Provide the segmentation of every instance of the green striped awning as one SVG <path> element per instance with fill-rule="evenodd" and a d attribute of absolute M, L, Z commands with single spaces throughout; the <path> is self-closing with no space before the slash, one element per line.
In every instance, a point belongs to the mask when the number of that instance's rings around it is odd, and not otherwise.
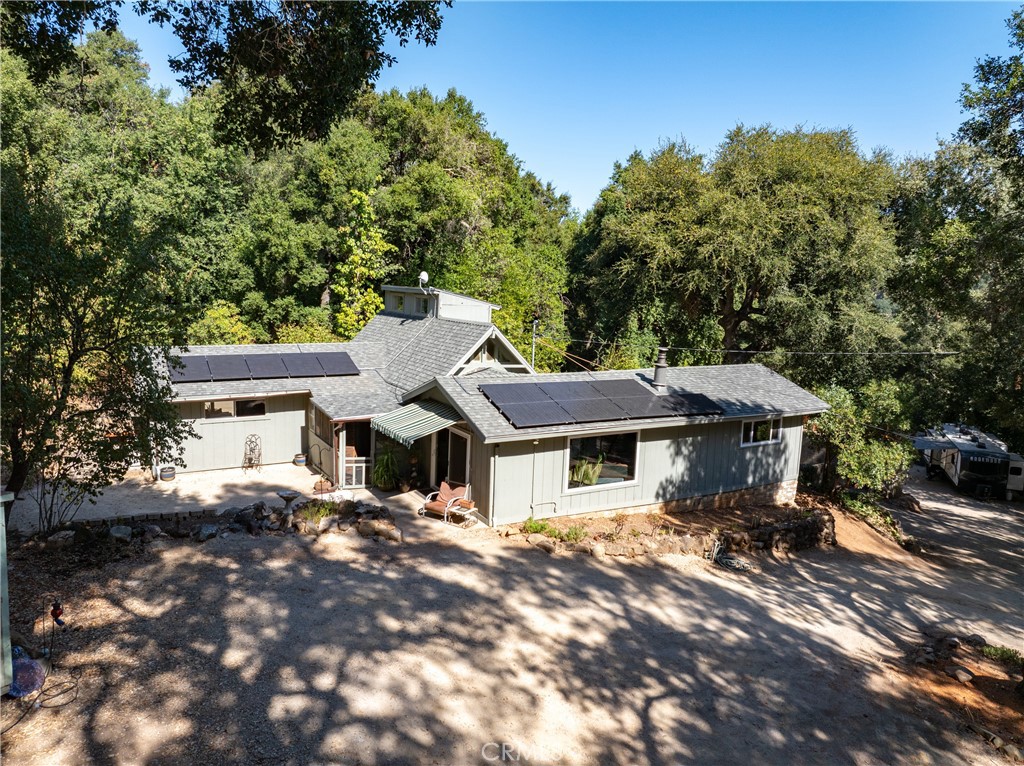
<path fill-rule="evenodd" d="M 402 407 L 397 410 L 371 420 L 371 427 L 410 448 L 416 440 L 450 426 L 463 419 L 457 411 L 447 404 L 433 400 L 421 400 Z"/>

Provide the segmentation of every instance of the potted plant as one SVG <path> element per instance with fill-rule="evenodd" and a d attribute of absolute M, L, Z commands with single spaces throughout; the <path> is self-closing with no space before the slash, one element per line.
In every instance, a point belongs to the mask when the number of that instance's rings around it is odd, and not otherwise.
<path fill-rule="evenodd" d="M 394 489 L 399 477 L 399 472 L 396 458 L 393 447 L 389 445 L 382 449 L 375 460 L 372 475 L 373 482 L 376 487 L 386 492 Z"/>

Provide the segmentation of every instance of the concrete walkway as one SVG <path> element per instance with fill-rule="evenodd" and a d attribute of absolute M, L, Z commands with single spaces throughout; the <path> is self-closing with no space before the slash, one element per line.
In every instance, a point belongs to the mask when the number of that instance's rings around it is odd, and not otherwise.
<path fill-rule="evenodd" d="M 230 507 L 240 507 L 263 500 L 271 507 L 282 507 L 284 502 L 275 494 L 282 490 L 298 491 L 305 500 L 315 498 L 314 486 L 320 475 L 315 470 L 287 463 L 264 466 L 259 470 L 230 469 L 200 472 L 179 473 L 173 481 L 154 481 L 148 472 L 134 471 L 124 481 L 105 490 L 94 504 L 85 503 L 75 516 L 74 520 L 86 520 L 145 517 L 151 514 L 178 514 Z M 354 489 L 354 499 L 384 505 L 392 510 L 399 525 L 410 541 L 448 540 L 462 532 L 461 528 L 446 524 L 435 518 L 421 517 L 416 513 L 422 505 L 423 497 L 420 492 L 386 493 L 376 489 Z M 25 491 L 13 510 L 10 526 L 26 532 L 37 530 L 38 512 L 29 492 Z"/>

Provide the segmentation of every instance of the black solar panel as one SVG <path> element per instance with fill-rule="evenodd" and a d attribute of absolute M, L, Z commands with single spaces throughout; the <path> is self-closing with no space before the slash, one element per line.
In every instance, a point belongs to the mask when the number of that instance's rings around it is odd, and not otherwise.
<path fill-rule="evenodd" d="M 630 418 L 640 418 L 667 417 L 676 414 L 668 402 L 662 397 L 649 393 L 643 396 L 620 397 L 615 399 L 615 403 L 627 413 Z"/>
<path fill-rule="evenodd" d="M 291 353 L 280 354 L 280 358 L 287 369 L 289 377 L 293 378 L 302 377 L 322 377 L 325 373 L 320 363 L 317 359 L 316 355 L 295 352 Z"/>
<path fill-rule="evenodd" d="M 289 374 L 287 369 L 279 354 L 272 354 L 252 354 L 246 355 L 246 361 L 253 379 L 289 378 Z"/>
<path fill-rule="evenodd" d="M 208 382 L 212 380 L 212 376 L 205 356 L 183 356 L 179 358 L 184 366 L 181 368 L 171 368 L 170 375 L 171 381 L 176 383 L 193 382 Z"/>
<path fill-rule="evenodd" d="M 214 381 L 247 380 L 251 379 L 251 373 L 245 361 L 245 357 L 241 355 L 211 355 L 206 357 Z"/>
<path fill-rule="evenodd" d="M 542 402 L 511 403 L 500 406 L 500 412 L 517 428 L 540 426 L 569 424 L 574 422 L 573 417 L 555 403 L 550 401 Z"/>
<path fill-rule="evenodd" d="M 604 397 L 615 399 L 622 397 L 635 397 L 651 395 L 651 390 L 645 385 L 635 379 L 609 379 L 591 381 L 590 385 Z"/>
<path fill-rule="evenodd" d="M 328 352 L 326 353 L 318 353 L 315 355 L 323 368 L 324 372 L 327 376 L 338 376 L 359 375 L 359 370 L 347 352 Z"/>
<path fill-rule="evenodd" d="M 668 404 L 674 415 L 720 415 L 724 413 L 722 407 L 705 395 L 697 393 L 675 393 L 667 396 Z"/>
<path fill-rule="evenodd" d="M 551 402 L 549 398 L 536 383 L 508 383 L 506 384 L 492 384 L 479 386 L 479 390 L 494 404 L 501 408 L 508 404 L 534 402 Z"/>
<path fill-rule="evenodd" d="M 599 399 L 604 397 L 586 381 L 568 381 L 566 382 L 546 382 L 537 384 L 539 388 L 553 400 L 557 402 L 572 400 Z"/>
<path fill-rule="evenodd" d="M 574 399 L 559 402 L 560 407 L 573 417 L 574 421 L 578 423 L 585 423 L 625 419 L 629 417 L 625 411 L 609 399 Z"/>

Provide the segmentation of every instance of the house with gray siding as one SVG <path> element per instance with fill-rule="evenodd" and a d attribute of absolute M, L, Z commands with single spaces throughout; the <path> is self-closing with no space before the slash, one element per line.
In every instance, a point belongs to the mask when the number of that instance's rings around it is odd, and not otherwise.
<path fill-rule="evenodd" d="M 178 351 L 179 362 L 168 370 L 180 415 L 191 422 L 198 436 L 184 443 L 183 472 L 236 468 L 244 464 L 248 444 L 259 444 L 259 464 L 291 462 L 297 455 L 305 455 L 312 466 L 339 487 L 361 487 L 369 485 L 376 442 L 370 419 L 399 409 L 403 393 L 437 377 L 456 377 L 484 372 L 506 375 L 532 373 L 532 368 L 491 321 L 496 305 L 434 288 L 384 286 L 385 307 L 351 342 L 319 344 L 265 344 L 194 346 Z M 317 361 L 346 356 L 351 363 L 344 374 L 326 374 Z"/>
<path fill-rule="evenodd" d="M 626 398 L 612 398 L 612 403 L 642 402 L 645 395 L 662 408 L 654 417 L 632 416 L 624 410 L 601 419 L 603 410 L 587 418 L 587 406 L 570 410 L 581 422 L 517 426 L 489 396 L 511 381 L 499 376 L 439 377 L 406 394 L 407 407 L 428 399 L 451 407 L 454 422 L 447 430 L 465 440 L 466 465 L 458 467 L 468 478 L 478 518 L 492 526 L 539 518 L 611 511 L 659 510 L 740 502 L 788 502 L 795 496 L 805 418 L 826 410 L 829 405 L 761 364 L 665 368 L 656 387 L 654 370 L 535 374 L 516 377 L 514 384 L 559 385 L 564 394 L 570 382 L 607 390 L 609 382 L 625 383 Z M 544 403 L 529 402 L 510 412 L 528 412 Z M 436 463 L 436 446 L 423 450 Z M 386 426 L 396 413 L 377 419 Z M 683 404 L 676 411 L 671 404 L 675 399 Z M 569 390 L 572 395 L 587 395 L 585 391 Z M 598 402 L 597 395 L 581 404 Z M 696 409 L 689 404 L 700 396 Z"/>
<path fill-rule="evenodd" d="M 261 446 L 261 463 L 286 462 L 300 454 L 339 487 L 368 486 L 374 458 L 383 448 L 395 451 L 404 474 L 425 492 L 442 484 L 468 485 L 477 518 L 492 526 L 540 518 L 595 512 L 653 510 L 744 501 L 785 502 L 795 495 L 805 419 L 828 408 L 824 402 L 767 368 L 757 364 L 669 368 L 662 362 L 648 370 L 537 374 L 490 320 L 495 305 L 443 290 L 385 286 L 385 307 L 350 343 L 195 346 L 182 353 L 184 372 L 176 365 L 170 373 L 181 415 L 192 422 L 200 438 L 185 443 L 185 471 L 238 467 L 254 435 Z"/>

